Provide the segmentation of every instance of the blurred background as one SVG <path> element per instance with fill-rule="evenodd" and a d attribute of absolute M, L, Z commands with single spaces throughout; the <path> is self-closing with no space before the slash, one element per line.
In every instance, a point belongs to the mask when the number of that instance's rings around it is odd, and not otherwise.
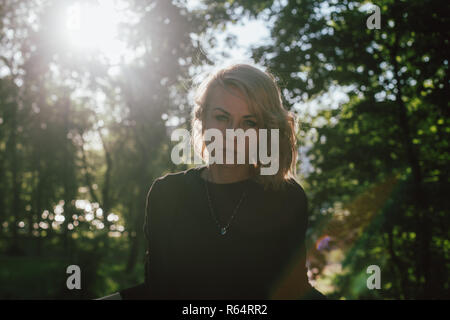
<path fill-rule="evenodd" d="M 307 239 L 310 284 L 333 299 L 449 299 L 449 131 L 449 2 L 432 0 L 379 0 L 374 3 L 380 8 L 380 29 L 369 29 L 365 22 L 376 11 L 368 1 L 308 0 L 189 1 L 151 0 L 79 0 L 1 0 L 0 5 L 0 299 L 94 299 L 140 283 L 144 280 L 143 260 L 145 245 L 142 229 L 146 194 L 155 177 L 189 168 L 172 164 L 170 130 L 189 127 L 193 89 L 210 69 L 234 63 L 252 63 L 275 74 L 282 89 L 285 106 L 299 117 L 299 179 L 308 196 L 310 217 Z M 80 265 L 82 290 L 67 290 L 67 266 Z M 369 265 L 381 267 L 381 289 L 368 290 L 366 283 Z"/>

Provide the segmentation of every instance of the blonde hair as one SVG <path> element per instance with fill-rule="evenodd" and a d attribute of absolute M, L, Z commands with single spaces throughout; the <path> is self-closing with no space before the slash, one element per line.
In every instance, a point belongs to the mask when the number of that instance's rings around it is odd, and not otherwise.
<path fill-rule="evenodd" d="M 208 103 L 212 90 L 218 86 L 226 90 L 230 88 L 238 89 L 243 95 L 251 112 L 255 115 L 259 128 L 269 129 L 268 137 L 270 140 L 270 129 L 279 129 L 279 171 L 274 175 L 264 175 L 256 174 L 254 179 L 262 184 L 265 189 L 271 188 L 276 190 L 283 186 L 283 182 L 291 178 L 296 179 L 297 146 L 296 131 L 297 127 L 295 115 L 284 108 L 280 89 L 276 82 L 275 77 L 268 71 L 264 72 L 253 66 L 246 64 L 234 64 L 211 73 L 198 87 L 194 99 L 195 106 L 192 111 L 191 128 L 191 135 L 194 149 L 204 161 L 204 151 L 206 146 L 203 139 L 204 125 L 208 108 Z M 262 164 L 258 162 L 252 167 L 258 174 Z"/>

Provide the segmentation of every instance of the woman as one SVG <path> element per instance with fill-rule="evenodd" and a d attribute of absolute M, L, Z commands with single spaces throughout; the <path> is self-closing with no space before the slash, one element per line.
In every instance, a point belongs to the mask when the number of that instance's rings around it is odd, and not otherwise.
<path fill-rule="evenodd" d="M 305 234 L 308 222 L 307 201 L 304 189 L 294 180 L 297 150 L 293 115 L 283 108 L 280 90 L 271 74 L 246 64 L 237 64 L 213 73 L 200 85 L 195 101 L 192 120 L 192 135 L 195 148 L 207 164 L 176 173 L 167 174 L 154 181 L 148 194 L 144 230 L 148 246 L 145 265 L 145 285 L 120 291 L 122 299 L 146 298 L 151 299 L 318 299 L 326 298 L 308 284 L 305 262 Z M 218 129 L 226 138 L 226 129 L 279 129 L 278 154 L 278 170 L 276 174 L 261 175 L 262 165 L 258 158 L 256 162 L 249 161 L 249 139 L 245 141 L 246 163 L 236 164 L 237 152 L 233 164 L 208 163 L 211 156 L 216 156 L 214 150 L 210 155 L 203 137 L 206 129 Z M 223 161 L 228 150 L 225 142 Z"/>

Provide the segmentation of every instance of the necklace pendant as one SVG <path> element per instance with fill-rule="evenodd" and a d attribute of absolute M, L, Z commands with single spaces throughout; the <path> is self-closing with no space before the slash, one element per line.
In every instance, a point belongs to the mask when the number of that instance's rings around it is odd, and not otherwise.
<path fill-rule="evenodd" d="M 224 235 L 225 234 L 227 230 L 226 227 L 222 227 L 221 230 L 221 235 Z"/>

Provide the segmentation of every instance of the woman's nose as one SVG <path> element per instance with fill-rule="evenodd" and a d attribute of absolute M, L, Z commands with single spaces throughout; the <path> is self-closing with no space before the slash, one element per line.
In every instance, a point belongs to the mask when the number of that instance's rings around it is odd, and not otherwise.
<path fill-rule="evenodd" d="M 227 129 L 231 129 L 235 130 L 241 128 L 240 125 L 241 124 L 237 121 L 230 121 L 227 127 Z"/>
<path fill-rule="evenodd" d="M 230 121 L 228 124 L 227 129 L 230 129 L 234 131 L 241 128 L 240 125 L 241 124 L 237 121 Z M 236 151 L 237 143 L 237 137 L 236 135 L 232 138 L 231 136 L 225 137 L 226 141 L 226 144 L 234 144 L 235 149 Z"/>

